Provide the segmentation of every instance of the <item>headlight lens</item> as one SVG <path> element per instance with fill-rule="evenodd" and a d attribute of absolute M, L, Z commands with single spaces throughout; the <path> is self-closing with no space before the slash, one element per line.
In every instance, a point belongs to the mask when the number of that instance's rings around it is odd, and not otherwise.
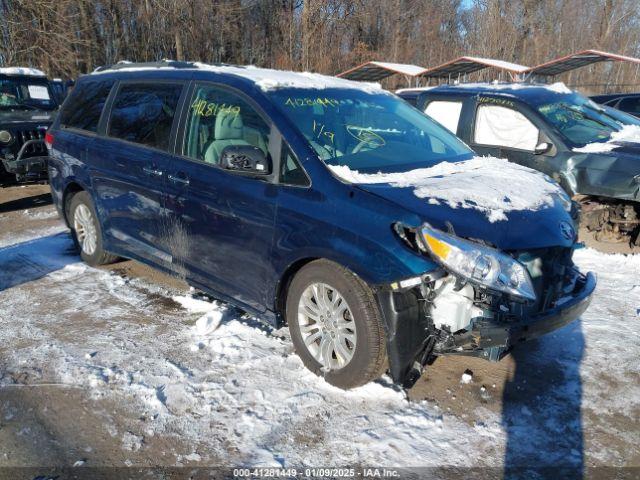
<path fill-rule="evenodd" d="M 424 246 L 432 256 L 451 272 L 472 282 L 528 300 L 535 301 L 536 295 L 529 274 L 524 266 L 511 257 L 492 248 L 464 240 L 426 225 L 421 229 L 421 237 Z"/>
<path fill-rule="evenodd" d="M 12 141 L 12 136 L 10 132 L 6 130 L 0 130 L 0 143 L 4 144 L 8 144 Z"/>

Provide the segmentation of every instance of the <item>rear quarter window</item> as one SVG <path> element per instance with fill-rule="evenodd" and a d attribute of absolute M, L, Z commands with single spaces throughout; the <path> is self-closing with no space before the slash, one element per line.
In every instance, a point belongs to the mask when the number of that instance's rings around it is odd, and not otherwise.
<path fill-rule="evenodd" d="M 124 84 L 118 91 L 112 107 L 108 132 L 109 136 L 163 150 L 168 150 L 171 130 L 182 89 L 182 84 Z"/>
<path fill-rule="evenodd" d="M 62 110 L 60 123 L 63 128 L 74 128 L 91 132 L 97 132 L 99 121 L 108 96 L 115 81 L 92 81 L 78 84 L 74 89 L 69 99 Z"/>

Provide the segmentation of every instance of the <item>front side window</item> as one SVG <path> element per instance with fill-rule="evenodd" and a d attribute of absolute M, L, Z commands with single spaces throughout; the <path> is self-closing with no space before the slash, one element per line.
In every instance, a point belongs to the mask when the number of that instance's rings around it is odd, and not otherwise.
<path fill-rule="evenodd" d="M 457 130 L 462 108 L 462 101 L 443 101 L 435 100 L 428 104 L 425 110 L 426 114 L 438 122 L 450 131 L 455 134 Z"/>
<path fill-rule="evenodd" d="M 307 186 L 311 184 L 304 170 L 295 156 L 287 144 L 283 142 L 281 153 L 280 174 L 280 183 L 288 185 L 303 186 Z"/>
<path fill-rule="evenodd" d="M 268 147 L 270 127 L 252 106 L 247 103 L 242 97 L 225 89 L 210 85 L 197 85 L 191 99 L 187 121 L 185 139 L 183 147 L 183 154 L 192 158 L 215 165 L 219 165 L 222 152 L 227 146 L 252 146 L 260 148 L 264 154 L 268 155 Z"/>
<path fill-rule="evenodd" d="M 344 165 L 353 170 L 376 173 L 381 172 L 402 171 L 431 166 L 444 161 L 456 161 L 468 158 L 473 154 L 464 144 L 447 130 L 422 113 L 395 96 L 381 92 L 370 93 L 360 89 L 328 88 L 324 89 L 280 88 L 267 92 L 273 103 L 284 115 L 288 117 L 320 159 L 329 165 Z"/>
<path fill-rule="evenodd" d="M 168 151 L 171 130 L 182 88 L 180 84 L 135 84 L 124 84 L 119 90 L 113 104 L 108 132 L 109 136 Z"/>
<path fill-rule="evenodd" d="M 72 96 L 67 103 L 61 113 L 61 124 L 63 127 L 74 128 L 91 132 L 97 132 L 99 121 L 105 104 L 110 91 L 113 85 L 114 81 L 95 81 L 80 83 L 73 91 Z"/>
<path fill-rule="evenodd" d="M 51 110 L 57 107 L 47 80 L 38 78 L 2 78 L 0 81 L 0 110 L 7 109 L 40 109 Z"/>
<path fill-rule="evenodd" d="M 533 151 L 538 143 L 539 131 L 523 114 L 511 108 L 495 105 L 480 105 L 477 110 L 476 116 L 474 138 L 475 143 L 479 145 L 493 146 L 524 150 Z"/>

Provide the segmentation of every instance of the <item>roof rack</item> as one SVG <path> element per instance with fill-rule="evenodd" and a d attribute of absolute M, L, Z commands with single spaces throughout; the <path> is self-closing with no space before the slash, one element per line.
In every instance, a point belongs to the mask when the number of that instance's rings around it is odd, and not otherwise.
<path fill-rule="evenodd" d="M 180 69 L 197 68 L 197 66 L 192 62 L 169 60 L 160 60 L 162 61 L 150 62 L 138 62 L 120 61 L 114 64 L 97 67 L 93 72 L 115 71 L 120 70 L 134 68 L 150 69 L 155 68 L 171 68 Z"/>

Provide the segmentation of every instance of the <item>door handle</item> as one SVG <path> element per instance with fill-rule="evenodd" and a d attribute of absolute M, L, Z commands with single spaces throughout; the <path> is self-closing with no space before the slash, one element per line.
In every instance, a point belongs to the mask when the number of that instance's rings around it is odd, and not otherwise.
<path fill-rule="evenodd" d="M 163 175 L 163 171 L 149 167 L 143 167 L 143 172 L 151 176 L 161 177 Z"/>
<path fill-rule="evenodd" d="M 189 185 L 190 181 L 188 178 L 169 174 L 167 178 L 172 182 L 178 184 L 186 186 Z"/>

